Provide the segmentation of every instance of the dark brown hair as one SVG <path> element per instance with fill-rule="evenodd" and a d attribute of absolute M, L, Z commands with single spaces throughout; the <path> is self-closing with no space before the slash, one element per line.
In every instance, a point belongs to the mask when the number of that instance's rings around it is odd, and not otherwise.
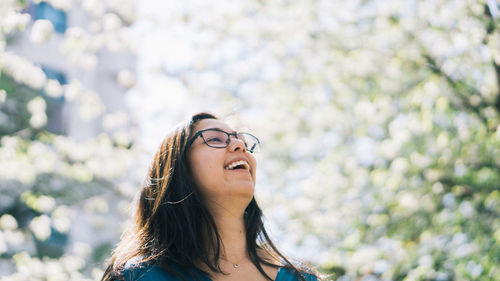
<path fill-rule="evenodd" d="M 188 122 L 180 126 L 164 139 L 155 155 L 147 176 L 142 186 L 132 223 L 113 252 L 110 262 L 103 276 L 102 281 L 120 280 L 126 264 L 132 260 L 137 264 L 154 264 L 183 281 L 185 279 L 178 269 L 180 269 L 195 279 L 200 279 L 199 271 L 211 277 L 210 273 L 198 268 L 196 264 L 204 263 L 212 272 L 223 273 L 218 263 L 222 245 L 221 239 L 214 220 L 193 183 L 187 159 L 189 149 L 188 142 L 193 134 L 194 127 L 197 122 L 204 119 L 218 119 L 214 115 L 207 113 L 199 113 L 192 116 Z M 280 261 L 284 266 L 293 270 L 301 280 L 306 281 L 298 269 L 285 256 L 280 253 L 267 234 L 262 219 L 262 211 L 253 197 L 244 214 L 248 254 L 252 262 L 267 280 L 273 280 L 264 271 L 261 265 L 277 267 L 276 262 Z M 259 256 L 257 251 L 265 251 L 274 261 Z"/>

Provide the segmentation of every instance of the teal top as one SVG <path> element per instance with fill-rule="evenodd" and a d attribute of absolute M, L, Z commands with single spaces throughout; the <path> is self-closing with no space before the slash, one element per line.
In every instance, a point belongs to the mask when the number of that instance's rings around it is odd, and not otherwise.
<path fill-rule="evenodd" d="M 180 281 L 179 279 L 166 272 L 159 267 L 155 265 L 150 265 L 148 266 L 142 266 L 130 267 L 122 272 L 126 281 Z M 299 277 L 291 269 L 280 267 L 275 281 L 300 281 Z M 308 281 L 318 281 L 318 279 L 313 275 L 307 273 L 303 273 L 304 278 Z M 204 275 L 200 274 L 203 281 L 212 281 L 211 279 Z M 184 273 L 185 279 L 191 281 L 195 281 L 185 274 Z"/>

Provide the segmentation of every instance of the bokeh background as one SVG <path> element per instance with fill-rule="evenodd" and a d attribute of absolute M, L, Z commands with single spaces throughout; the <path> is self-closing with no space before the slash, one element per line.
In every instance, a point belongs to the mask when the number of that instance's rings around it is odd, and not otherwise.
<path fill-rule="evenodd" d="M 287 255 L 312 263 L 331 280 L 500 280 L 500 37 L 499 0 L 247 0 L 243 1 L 201 0 L 170 1 L 158 0 L 0 0 L 0 280 L 98 280 L 128 218 L 132 202 L 159 142 L 173 126 L 199 110 L 212 111 L 260 137 L 263 144 L 258 160 L 258 181 L 256 196 L 263 207 L 272 236 Z"/>

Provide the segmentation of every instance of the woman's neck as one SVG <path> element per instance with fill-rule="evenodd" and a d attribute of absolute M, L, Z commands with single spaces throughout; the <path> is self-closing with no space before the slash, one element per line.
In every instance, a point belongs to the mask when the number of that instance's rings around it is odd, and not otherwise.
<path fill-rule="evenodd" d="M 221 259 L 228 261 L 234 264 L 238 264 L 248 257 L 247 250 L 246 234 L 243 214 L 236 216 L 228 212 L 215 212 L 213 216 L 218 229 L 222 244 L 222 250 L 220 254 Z"/>

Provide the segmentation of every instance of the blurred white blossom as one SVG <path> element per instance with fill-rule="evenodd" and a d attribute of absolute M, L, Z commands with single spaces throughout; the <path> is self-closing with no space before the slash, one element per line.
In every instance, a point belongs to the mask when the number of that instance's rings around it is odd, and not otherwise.
<path fill-rule="evenodd" d="M 30 62 L 26 59 L 9 52 L 5 52 L 3 55 L 3 71 L 14 79 L 16 82 L 27 85 L 35 89 L 40 89 L 44 86 L 46 81 L 46 77 L 44 73 L 41 69 Z"/>
<path fill-rule="evenodd" d="M 12 32 L 19 31 L 23 31 L 26 27 L 30 20 L 29 14 L 25 13 L 21 13 L 17 11 L 13 8 L 13 4 L 14 0 L 7 0 L 2 2 L 0 5 L 0 30 L 1 34 L 8 34 Z"/>
<path fill-rule="evenodd" d="M 27 107 L 27 108 L 31 114 L 30 123 L 31 126 L 35 128 L 39 128 L 43 127 L 46 123 L 47 121 L 47 117 L 45 112 L 46 108 L 46 103 L 44 99 L 39 96 L 28 102 Z"/>
<path fill-rule="evenodd" d="M 54 31 L 54 28 L 52 24 L 49 20 L 43 19 L 39 19 L 34 22 L 32 28 L 31 27 L 30 39 L 35 43 L 41 43 L 46 41 L 51 38 L 52 35 Z"/>
<path fill-rule="evenodd" d="M 127 89 L 129 89 L 133 87 L 136 83 L 136 81 L 135 77 L 133 73 L 127 70 L 122 70 L 118 72 L 117 77 L 117 81 L 119 84 L 121 86 Z"/>
<path fill-rule="evenodd" d="M 51 212 L 53 208 L 54 208 L 56 203 L 54 198 L 47 196 L 43 195 L 37 198 L 37 209 L 41 211 L 42 212 L 47 213 Z"/>
<path fill-rule="evenodd" d="M 91 91 L 87 91 L 84 95 L 80 96 L 79 103 L 80 101 L 80 116 L 81 116 L 83 120 L 89 120 L 95 118 L 104 112 L 105 107 L 96 93 Z"/>
<path fill-rule="evenodd" d="M 0 217 L 0 228 L 4 230 L 15 230 L 18 226 L 16 219 L 11 215 L 9 214 L 5 214 Z"/>
<path fill-rule="evenodd" d="M 47 117 L 45 113 L 43 112 L 37 112 L 32 115 L 30 119 L 30 125 L 34 128 L 41 128 L 46 125 L 47 121 Z"/>
<path fill-rule="evenodd" d="M 11 246 L 8 248 L 16 249 L 15 247 L 21 246 L 26 240 L 25 236 L 23 232 L 18 230 L 8 230 L 4 232 L 6 242 Z"/>
<path fill-rule="evenodd" d="M 72 7 L 72 4 L 73 0 L 34 0 L 35 3 L 39 3 L 43 1 L 47 2 L 53 6 L 54 8 L 62 10 L 67 11 Z"/>
<path fill-rule="evenodd" d="M 106 3 L 105 1 L 93 0 L 83 0 L 82 2 L 82 6 L 85 10 L 86 12 L 95 17 L 102 16 L 102 14 L 104 14 L 106 7 Z"/>
<path fill-rule="evenodd" d="M 53 79 L 48 79 L 45 86 L 45 93 L 49 96 L 54 98 L 58 98 L 62 96 L 63 94 L 63 88 L 57 80 Z"/>
<path fill-rule="evenodd" d="M 36 97 L 30 101 L 28 102 L 27 107 L 30 113 L 35 114 L 35 113 L 44 112 L 46 109 L 46 103 L 44 99 L 38 96 L 39 97 Z"/>
<path fill-rule="evenodd" d="M 0 89 L 0 105 L 4 103 L 7 97 L 7 93 L 4 89 Z"/>
<path fill-rule="evenodd" d="M 70 230 L 72 223 L 71 224 L 71 219 L 73 215 L 73 211 L 69 208 L 66 206 L 59 206 L 53 211 L 52 216 L 52 222 L 55 229 L 62 233 L 66 233 Z"/>
<path fill-rule="evenodd" d="M 102 24 L 104 31 L 114 31 L 121 27 L 121 26 L 122 23 L 120 19 L 116 14 L 112 13 L 107 13 L 103 16 L 102 21 L 103 22 Z"/>
<path fill-rule="evenodd" d="M 82 84 L 78 81 L 71 81 L 70 83 L 63 86 L 64 88 L 64 96 L 69 102 L 74 101 L 80 98 L 85 93 L 85 89 Z"/>
<path fill-rule="evenodd" d="M 37 239 L 41 240 L 42 241 L 47 239 L 51 234 L 51 219 L 46 215 L 42 215 L 33 219 L 30 223 L 30 228 Z"/>
<path fill-rule="evenodd" d="M 8 250 L 7 245 L 5 240 L 4 235 L 2 231 L 0 231 L 0 254 L 2 254 Z"/>

